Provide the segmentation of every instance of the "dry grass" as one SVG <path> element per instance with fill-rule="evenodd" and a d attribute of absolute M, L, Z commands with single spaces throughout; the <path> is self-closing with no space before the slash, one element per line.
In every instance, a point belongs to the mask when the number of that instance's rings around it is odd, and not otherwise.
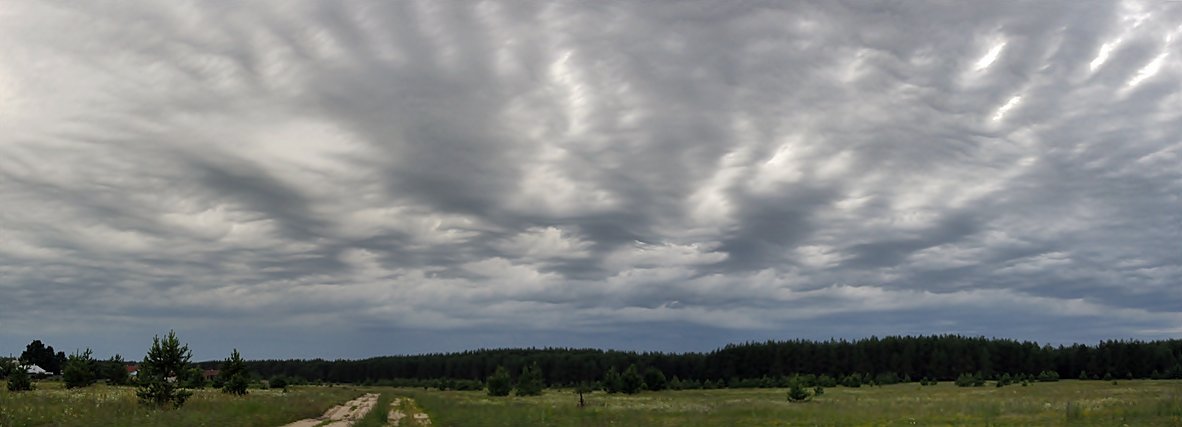
<path fill-rule="evenodd" d="M 1116 385 L 1109 382 L 1064 381 L 1056 383 L 1041 383 L 1028 386 L 961 388 L 948 383 L 933 387 L 905 384 L 882 387 L 834 388 L 812 402 L 788 403 L 785 389 L 772 389 L 668 391 L 630 396 L 596 393 L 589 396 L 587 408 L 576 408 L 577 396 L 574 392 L 549 390 L 543 396 L 532 398 L 493 398 L 478 392 L 427 392 L 407 389 L 401 392 L 415 396 L 440 426 L 517 426 L 526 425 L 571 426 L 629 425 L 636 426 L 706 426 L 729 425 L 760 426 L 817 425 L 1182 425 L 1182 381 L 1123 381 Z"/>
<path fill-rule="evenodd" d="M 142 407 L 138 404 L 133 387 L 111 387 L 99 385 L 82 389 L 64 390 L 60 383 L 44 382 L 36 385 L 37 389 L 31 392 L 13 393 L 0 389 L 0 426 L 9 427 L 40 426 L 204 426 L 212 425 L 265 426 L 271 427 L 304 418 L 319 416 L 329 407 L 362 394 L 359 390 L 343 387 L 293 387 L 288 394 L 278 390 L 252 390 L 246 397 L 237 397 L 209 389 L 196 391 L 184 406 L 177 410 L 156 410 Z"/>

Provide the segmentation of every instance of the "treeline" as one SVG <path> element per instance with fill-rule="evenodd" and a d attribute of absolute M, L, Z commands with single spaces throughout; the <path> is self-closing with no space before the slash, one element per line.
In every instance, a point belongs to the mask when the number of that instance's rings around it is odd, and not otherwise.
<path fill-rule="evenodd" d="M 260 360 L 247 362 L 248 369 L 263 377 L 284 376 L 303 382 L 364 383 L 455 388 L 476 387 L 503 365 L 511 374 L 521 372 L 523 367 L 536 365 L 541 369 L 546 386 L 569 386 L 600 382 L 610 369 L 621 373 L 634 364 L 642 371 L 653 370 L 690 387 L 753 387 L 782 384 L 784 378 L 800 375 L 839 378 L 896 378 L 900 381 L 954 380 L 968 374 L 996 380 L 1004 375 L 1030 378 L 1052 372 L 1063 378 L 1182 379 L 1182 340 L 1147 341 L 1104 341 L 1095 346 L 1081 345 L 1051 347 L 1027 341 L 951 335 L 935 336 L 870 338 L 851 341 L 843 340 L 815 341 L 803 340 L 756 342 L 730 345 L 708 353 L 680 353 L 632 352 L 560 348 L 532 349 L 494 349 L 419 355 L 377 357 L 361 360 Z"/>

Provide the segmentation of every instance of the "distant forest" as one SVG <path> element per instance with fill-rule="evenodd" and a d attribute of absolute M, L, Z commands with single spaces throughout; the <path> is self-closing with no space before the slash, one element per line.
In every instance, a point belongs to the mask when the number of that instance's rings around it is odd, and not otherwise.
<path fill-rule="evenodd" d="M 538 365 L 548 386 L 571 386 L 601 382 L 608 371 L 623 372 L 631 365 L 644 372 L 658 371 L 683 388 L 780 386 L 786 379 L 797 375 L 838 379 L 854 377 L 868 383 L 887 383 L 927 379 L 947 381 L 969 374 L 988 379 L 1009 378 L 1046 378 L 1048 374 L 1066 379 L 1182 379 L 1182 340 L 1144 341 L 1104 341 L 1096 345 L 1048 346 L 1026 341 L 952 335 L 872 338 L 851 341 L 841 340 L 817 341 L 799 340 L 738 343 L 707 353 L 661 353 L 558 348 L 534 349 L 491 349 L 450 353 L 378 357 L 360 360 L 259 360 L 247 362 L 248 369 L 263 378 L 282 376 L 296 382 L 362 383 L 457 388 L 478 387 L 501 365 L 515 376 L 526 366 Z M 220 362 L 201 362 L 202 367 L 217 368 Z"/>

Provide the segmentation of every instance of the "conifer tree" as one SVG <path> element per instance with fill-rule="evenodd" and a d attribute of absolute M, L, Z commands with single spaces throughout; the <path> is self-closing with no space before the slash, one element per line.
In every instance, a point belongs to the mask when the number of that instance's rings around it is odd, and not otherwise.
<path fill-rule="evenodd" d="M 249 382 L 245 361 L 241 357 L 239 352 L 235 347 L 228 359 L 224 360 L 219 373 L 219 377 L 222 391 L 229 394 L 240 396 L 246 395 Z"/>
<path fill-rule="evenodd" d="M 510 377 L 507 370 L 502 366 L 497 366 L 495 372 L 487 379 L 488 395 L 491 396 L 508 396 L 512 388 Z"/>
<path fill-rule="evenodd" d="M 18 364 L 11 372 L 9 376 L 8 376 L 7 389 L 11 392 L 31 391 L 33 388 L 31 380 L 24 366 Z"/>
<path fill-rule="evenodd" d="M 541 395 L 544 388 L 542 370 L 534 363 L 523 367 L 515 392 L 516 396 L 536 396 Z"/>
<path fill-rule="evenodd" d="M 192 392 L 178 386 L 178 379 L 188 371 L 191 357 L 191 352 L 187 345 L 181 344 L 174 331 L 170 331 L 168 335 L 162 340 L 159 336 L 153 337 L 153 343 L 140 365 L 138 376 L 139 387 L 136 394 L 142 404 L 158 408 L 162 408 L 170 405 L 175 408 L 181 407 Z"/>
<path fill-rule="evenodd" d="M 66 389 L 87 387 L 94 384 L 96 377 L 96 364 L 92 357 L 92 350 L 88 348 L 83 352 L 76 351 L 72 354 L 68 356 L 67 361 L 63 370 L 63 381 Z"/>
<path fill-rule="evenodd" d="M 635 364 L 631 364 L 621 376 L 621 392 L 628 394 L 635 394 L 641 391 L 644 387 L 644 382 Z"/>
<path fill-rule="evenodd" d="M 612 365 L 604 375 L 603 384 L 604 391 L 610 394 L 613 394 L 621 392 L 623 388 L 621 376 L 614 366 Z"/>

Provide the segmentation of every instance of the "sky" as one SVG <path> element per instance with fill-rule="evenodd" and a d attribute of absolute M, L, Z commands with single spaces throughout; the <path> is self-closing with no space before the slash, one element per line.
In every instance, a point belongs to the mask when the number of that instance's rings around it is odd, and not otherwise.
<path fill-rule="evenodd" d="M 0 9 L 0 355 L 18 354 L 35 338 L 66 352 L 91 347 L 97 356 L 143 357 L 153 336 L 175 330 L 199 360 L 221 359 L 236 347 L 247 358 L 348 358 L 499 347 L 585 347 L 664 351 L 707 351 L 736 341 L 951 333 L 1061 343 L 1182 338 L 1182 2 L 1150 1 L 441 1 L 63 1 L 4 1 Z"/>

